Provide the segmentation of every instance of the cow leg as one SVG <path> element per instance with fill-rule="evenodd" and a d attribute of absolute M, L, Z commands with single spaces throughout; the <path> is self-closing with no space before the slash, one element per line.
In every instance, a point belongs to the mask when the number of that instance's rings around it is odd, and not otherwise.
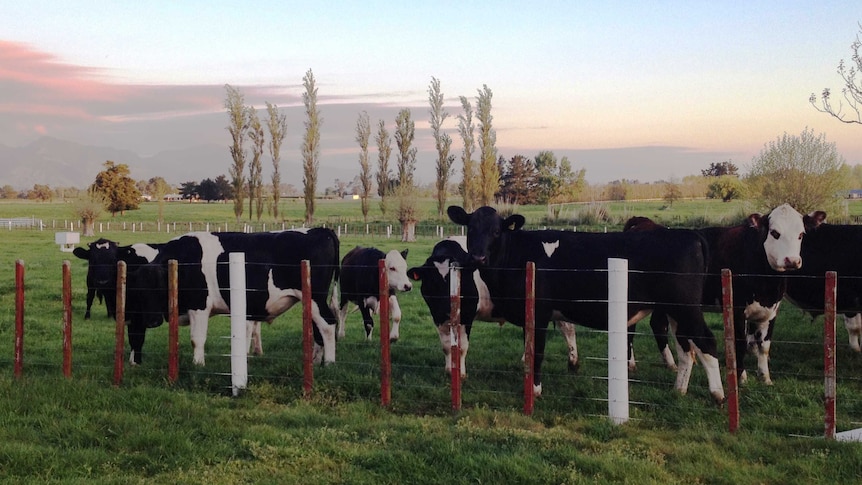
<path fill-rule="evenodd" d="M 535 329 L 535 337 L 534 342 L 535 346 L 534 359 L 534 374 L 533 393 L 536 398 L 540 397 L 542 393 L 541 368 L 543 361 L 547 335 L 547 331 L 548 319 L 542 319 L 542 326 L 537 325 Z M 539 322 L 537 314 L 537 324 Z"/>
<path fill-rule="evenodd" d="M 579 368 L 579 359 L 576 340 L 576 330 L 573 323 L 562 321 L 557 321 L 557 326 L 567 342 L 568 352 L 568 368 L 570 372 L 577 372 Z"/>
<path fill-rule="evenodd" d="M 371 341 L 374 324 L 372 314 L 372 310 L 365 305 L 360 305 L 359 307 L 363 320 L 364 327 L 366 335 L 366 340 Z"/>
<path fill-rule="evenodd" d="M 190 332 L 191 341 L 193 349 L 193 361 L 194 365 L 205 366 L 205 345 L 207 337 L 208 327 L 209 310 L 204 310 L 191 310 L 188 312 L 189 316 Z"/>
<path fill-rule="evenodd" d="M 91 308 L 95 295 L 95 289 L 91 288 L 88 288 L 86 299 L 86 308 L 84 317 L 86 321 L 86 319 L 90 319 L 91 315 Z"/>
<path fill-rule="evenodd" d="M 389 339 L 391 343 L 397 342 L 399 338 L 399 329 L 402 316 L 402 313 L 396 296 L 393 293 L 389 298 L 391 325 Z"/>
<path fill-rule="evenodd" d="M 318 343 L 316 338 L 313 351 L 313 362 L 327 364 L 334 363 L 336 354 L 335 349 L 337 317 L 332 314 L 331 310 L 324 300 L 320 302 L 312 300 L 312 318 L 320 338 L 322 344 Z"/>
<path fill-rule="evenodd" d="M 633 342 L 635 333 L 633 328 L 629 327 L 627 334 L 627 346 L 628 364 L 628 368 L 629 372 L 636 372 L 636 362 L 633 349 Z"/>
<path fill-rule="evenodd" d="M 678 325 L 674 319 L 669 318 L 670 327 L 675 337 L 675 343 L 678 359 L 677 374 L 675 384 L 675 389 L 682 394 L 686 394 L 690 379 L 694 360 L 691 349 L 690 342 L 686 339 L 680 338 L 678 331 Z"/>
<path fill-rule="evenodd" d="M 852 349 L 857 352 L 862 352 L 862 314 L 858 313 L 851 316 L 843 315 L 845 327 L 847 329 L 849 337 L 849 342 Z"/>
<path fill-rule="evenodd" d="M 437 327 L 439 337 L 445 361 L 445 370 L 448 375 L 451 375 L 452 369 L 452 360 L 451 349 L 454 342 L 454 337 L 452 333 L 452 325 L 445 323 Z M 466 357 L 469 347 L 469 330 L 461 324 L 457 343 L 459 347 L 459 361 L 461 378 L 465 380 L 467 376 L 466 369 Z"/>
<path fill-rule="evenodd" d="M 261 322 L 257 321 L 247 321 L 247 333 L 246 331 L 248 350 L 248 354 L 262 355 Z"/>
<path fill-rule="evenodd" d="M 336 337 L 339 341 L 344 338 L 346 334 L 345 325 L 346 318 L 349 302 L 348 300 L 344 300 L 340 305 L 337 310 L 336 314 L 337 318 L 336 329 Z"/>
<path fill-rule="evenodd" d="M 129 363 L 133 366 L 140 365 L 142 362 L 142 349 L 145 339 L 146 326 L 143 325 L 139 326 L 129 322 L 128 327 L 128 338 L 130 349 Z"/>
<path fill-rule="evenodd" d="M 690 336 L 681 346 L 680 359 L 679 368 L 683 367 L 682 353 L 686 355 L 688 369 L 685 379 L 686 389 L 693 362 L 693 353 L 697 355 L 703 366 L 708 380 L 710 393 L 716 403 L 720 405 L 725 402 L 725 395 L 721 378 L 719 361 L 717 357 L 717 346 L 715 337 L 707 326 L 700 309 L 688 308 L 679 312 L 681 316 L 686 316 L 688 325 L 685 332 Z M 681 341 L 679 334 L 675 332 L 677 342 Z M 675 328 L 679 327 L 671 318 L 671 323 Z"/>
<path fill-rule="evenodd" d="M 769 352 L 771 344 L 771 337 L 780 302 L 770 307 L 765 307 L 756 302 L 746 306 L 744 312 L 746 331 L 746 346 L 757 358 L 758 375 L 765 384 L 772 385 L 768 364 Z M 737 355 L 738 366 L 740 360 Z"/>
<path fill-rule="evenodd" d="M 668 332 L 668 321 L 667 316 L 664 311 L 656 310 L 650 315 L 650 326 L 660 354 L 665 365 L 669 369 L 673 371 L 677 371 L 677 366 L 674 360 L 673 354 L 669 347 Z"/>

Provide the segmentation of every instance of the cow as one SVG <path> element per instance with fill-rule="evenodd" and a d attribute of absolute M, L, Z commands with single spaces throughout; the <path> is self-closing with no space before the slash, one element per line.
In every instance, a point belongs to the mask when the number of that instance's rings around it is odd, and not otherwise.
<path fill-rule="evenodd" d="M 189 324 L 195 364 L 204 366 L 208 319 L 211 315 L 230 313 L 228 254 L 234 252 L 245 253 L 247 320 L 251 322 L 270 322 L 302 299 L 300 261 L 309 260 L 311 269 L 312 314 L 314 322 L 315 362 L 332 363 L 335 359 L 335 309 L 326 299 L 338 297 L 329 293 L 338 277 L 339 240 L 331 229 L 311 228 L 306 233 L 293 231 L 263 233 L 193 232 L 166 243 L 153 261 L 129 272 L 127 287 L 129 338 L 134 361 L 140 365 L 146 329 L 161 325 L 167 314 L 167 261 L 178 260 L 178 304 L 181 324 Z"/>
<path fill-rule="evenodd" d="M 701 236 L 692 231 L 672 229 L 657 231 L 608 233 L 582 233 L 553 230 L 532 231 L 522 230 L 525 220 L 521 214 L 503 218 L 491 207 L 481 207 L 471 214 L 456 206 L 450 206 L 446 211 L 453 222 L 467 227 L 467 252 L 478 266 L 482 278 L 488 286 L 493 303 L 503 318 L 519 326 L 524 326 L 525 282 L 525 266 L 528 261 L 534 261 L 537 271 L 535 282 L 535 314 L 534 395 L 541 396 L 541 365 L 543 360 L 547 325 L 555 317 L 592 327 L 606 329 L 608 317 L 607 258 L 626 258 L 630 267 L 628 321 L 631 326 L 654 309 L 664 311 L 672 319 L 679 361 L 675 389 L 686 394 L 693 363 L 692 352 L 699 357 L 706 371 L 711 395 L 716 402 L 722 403 L 725 397 L 720 374 L 715 337 L 706 325 L 700 308 L 706 265 L 707 247 Z"/>
<path fill-rule="evenodd" d="M 389 288 L 389 297 L 390 315 L 392 323 L 389 335 L 390 343 L 399 340 L 399 329 L 402 315 L 395 292 L 411 291 L 412 284 L 406 273 L 407 267 L 406 258 L 409 250 L 402 251 L 392 250 L 385 254 L 378 248 L 357 246 L 346 254 L 341 262 L 339 283 L 340 291 L 340 306 L 338 314 L 338 338 L 343 338 L 345 333 L 344 325 L 349 303 L 356 303 L 362 315 L 367 340 L 370 340 L 374 324 L 372 314 L 379 313 L 379 280 L 378 261 L 384 258 Z"/>
<path fill-rule="evenodd" d="M 765 216 L 756 213 L 748 216 L 745 222 L 731 227 L 712 227 L 695 230 L 705 238 L 709 247 L 709 256 L 703 300 L 706 310 L 721 312 L 722 296 L 721 269 L 730 269 L 733 276 L 732 284 L 737 374 L 744 383 L 747 379 L 744 358 L 748 350 L 757 356 L 758 377 L 767 385 L 772 385 L 768 359 L 777 312 L 786 291 L 786 274 L 802 267 L 804 260 L 800 253 L 805 229 L 802 216 L 788 204 L 781 204 Z M 650 322 L 660 350 L 667 345 L 666 333 L 667 321 L 663 312 L 653 312 Z M 664 228 L 647 218 L 633 217 L 624 225 L 624 231 L 648 231 Z"/>
<path fill-rule="evenodd" d="M 862 351 L 862 318 L 859 314 L 862 309 L 862 257 L 859 252 L 862 244 L 862 226 L 831 224 L 826 222 L 827 214 L 823 211 L 815 211 L 805 216 L 806 236 L 802 245 L 802 257 L 805 263 L 799 275 L 788 279 L 787 298 L 803 310 L 815 317 L 823 314 L 825 305 L 825 272 L 834 270 L 838 275 L 836 310 L 843 315 L 845 326 L 848 332 L 850 345 L 854 351 Z"/>
<path fill-rule="evenodd" d="M 87 249 L 80 247 L 74 248 L 73 254 L 77 257 L 88 261 L 88 269 L 86 279 L 87 287 L 85 319 L 91 319 L 91 306 L 96 296 L 101 303 L 104 298 L 108 318 L 114 318 L 116 313 L 116 301 L 117 255 L 118 247 L 117 243 L 104 238 L 101 238 L 88 244 Z"/>
<path fill-rule="evenodd" d="M 469 339 L 473 323 L 476 320 L 502 324 L 506 321 L 493 315 L 493 305 L 486 285 L 466 251 L 466 236 L 453 236 L 437 243 L 423 265 L 409 269 L 407 273 L 412 280 L 422 282 L 420 290 L 437 328 L 442 350 L 445 358 L 445 372 L 451 374 L 451 351 L 452 335 L 450 309 L 450 267 L 457 267 L 461 269 L 460 292 L 460 331 L 458 337 L 461 378 L 466 378 L 466 356 L 469 349 Z M 568 322 L 558 321 L 557 325 L 567 340 L 569 357 L 568 362 L 570 371 L 575 371 L 579 365 L 574 326 Z"/>

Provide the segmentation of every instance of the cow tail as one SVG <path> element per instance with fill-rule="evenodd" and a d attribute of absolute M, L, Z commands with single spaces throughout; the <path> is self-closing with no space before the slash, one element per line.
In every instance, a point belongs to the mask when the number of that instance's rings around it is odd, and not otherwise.
<path fill-rule="evenodd" d="M 330 296 L 330 308 L 338 320 L 340 312 L 340 298 L 339 294 L 340 276 L 340 242 L 333 231 L 332 237 L 334 248 L 334 258 L 332 262 L 333 270 L 333 279 Z"/>

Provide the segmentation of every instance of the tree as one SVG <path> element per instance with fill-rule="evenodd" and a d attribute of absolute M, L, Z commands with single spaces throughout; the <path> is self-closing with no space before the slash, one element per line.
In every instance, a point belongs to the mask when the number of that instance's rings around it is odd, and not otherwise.
<path fill-rule="evenodd" d="M 18 197 L 18 191 L 11 186 L 7 184 L 0 188 L 0 198 L 9 199 L 14 199 Z"/>
<path fill-rule="evenodd" d="M 477 103 L 477 117 L 479 121 L 479 145 L 481 155 L 479 165 L 479 204 L 485 206 L 490 205 L 494 200 L 494 196 L 500 185 L 500 175 L 496 165 L 497 151 L 495 146 L 496 140 L 496 133 L 492 126 L 491 101 L 493 94 L 487 85 L 483 85 L 483 89 L 478 90 Z"/>
<path fill-rule="evenodd" d="M 606 198 L 609 200 L 615 200 L 617 201 L 626 200 L 628 187 L 628 184 L 625 180 L 621 181 L 617 180 L 612 182 L 608 185 L 607 190 Z"/>
<path fill-rule="evenodd" d="M 165 202 L 164 197 L 171 189 L 170 185 L 161 177 L 157 176 L 149 179 L 146 184 L 147 193 L 149 193 L 152 197 L 156 199 L 158 206 L 158 220 L 159 222 L 163 221 L 164 208 Z"/>
<path fill-rule="evenodd" d="M 802 213 L 808 213 L 815 210 L 837 211 L 842 191 L 846 189 L 846 182 L 842 169 L 844 161 L 837 151 L 835 144 L 827 142 L 824 134 L 815 135 L 813 131 L 806 128 L 799 136 L 785 134 L 774 141 L 767 143 L 758 156 L 754 157 L 751 169 L 746 179 L 751 194 L 759 194 L 758 201 L 765 207 L 772 208 L 784 203 L 788 203 Z"/>
<path fill-rule="evenodd" d="M 376 176 L 378 187 L 378 194 L 381 199 L 380 204 L 381 212 L 385 217 L 386 211 L 386 198 L 390 189 L 390 182 L 391 174 L 388 165 L 391 154 L 391 137 L 386 129 L 384 120 L 379 120 L 378 131 L 375 139 L 378 150 L 378 170 Z"/>
<path fill-rule="evenodd" d="M 187 199 L 192 200 L 198 196 L 198 184 L 193 181 L 182 182 L 179 189 L 179 193 L 183 199 Z"/>
<path fill-rule="evenodd" d="M 216 183 L 212 180 L 208 178 L 201 181 L 197 188 L 197 193 L 200 199 L 208 201 L 219 200 L 219 196 L 218 189 Z"/>
<path fill-rule="evenodd" d="M 368 149 L 371 132 L 370 120 L 367 111 L 362 111 L 359 116 L 356 125 L 356 135 L 355 139 L 360 147 L 359 161 L 360 167 L 360 191 L 361 209 L 365 223 L 368 221 L 369 204 L 368 200 L 372 186 L 372 176 L 369 161 L 369 156 Z"/>
<path fill-rule="evenodd" d="M 517 205 L 532 204 L 536 202 L 537 173 L 533 161 L 521 155 L 515 155 L 507 163 L 501 156 L 498 164 L 503 167 L 500 171 L 501 175 L 501 187 L 499 193 L 500 198 L 509 203 Z"/>
<path fill-rule="evenodd" d="M 583 190 L 586 185 L 586 178 L 585 180 L 586 169 L 583 168 L 577 171 L 573 170 L 570 162 L 565 155 L 560 160 L 558 175 L 561 185 L 559 191 L 550 201 L 570 202 L 576 199 L 579 193 Z"/>
<path fill-rule="evenodd" d="M 842 58 L 839 62 L 837 71 L 844 83 L 842 94 L 850 111 L 855 112 L 855 116 L 844 111 L 844 103 L 840 99 L 837 108 L 831 104 L 831 88 L 826 88 L 822 91 L 820 99 L 820 106 L 817 105 L 817 98 L 815 94 L 811 93 L 809 101 L 815 109 L 830 115 L 844 123 L 853 124 L 862 124 L 862 73 L 862 55 L 860 51 L 862 44 L 858 33 L 855 40 L 850 46 L 852 53 L 851 58 L 852 64 L 848 68 Z M 862 22 L 859 26 L 862 35 Z"/>
<path fill-rule="evenodd" d="M 33 188 L 27 194 L 27 198 L 31 200 L 37 200 L 43 202 L 48 202 L 53 200 L 53 192 L 49 186 L 44 184 L 34 184 Z"/>
<path fill-rule="evenodd" d="M 431 119 L 430 123 L 438 156 L 436 164 L 436 182 L 435 186 L 437 199 L 438 217 L 443 217 L 445 209 L 449 182 L 453 170 L 454 156 L 449 155 L 452 141 L 449 135 L 441 132 L 443 123 L 448 115 L 443 105 L 444 97 L 440 87 L 440 81 L 434 76 L 428 89 Z"/>
<path fill-rule="evenodd" d="M 707 177 L 738 176 L 738 167 L 730 160 L 718 163 L 714 162 L 710 163 L 709 169 L 701 170 L 702 176 Z"/>
<path fill-rule="evenodd" d="M 225 106 L 229 119 L 229 124 L 227 128 L 232 137 L 232 144 L 229 149 L 234 163 L 230 168 L 231 181 L 234 195 L 234 214 L 238 223 L 243 213 L 245 178 L 244 171 L 246 155 L 243 146 L 248 126 L 247 111 L 244 104 L 244 97 L 240 91 L 226 84 L 227 95 L 225 101 Z"/>
<path fill-rule="evenodd" d="M 122 214 L 127 210 L 133 210 L 138 208 L 142 193 L 137 188 L 135 182 L 130 176 L 130 170 L 126 164 L 116 164 L 112 161 L 107 161 L 102 165 L 106 168 L 97 175 L 95 181 L 91 187 L 92 191 L 100 193 L 107 203 L 106 209 L 114 215 L 118 212 Z"/>
<path fill-rule="evenodd" d="M 671 181 L 664 184 L 665 186 L 664 190 L 663 199 L 669 207 L 672 207 L 673 203 L 681 199 L 682 197 L 682 192 L 679 184 L 675 181 Z"/>
<path fill-rule="evenodd" d="M 715 180 L 708 185 L 707 189 L 706 197 L 710 199 L 720 199 L 726 203 L 734 199 L 739 199 L 743 197 L 744 191 L 744 184 L 737 176 L 725 175 L 724 176 L 716 177 Z"/>
<path fill-rule="evenodd" d="M 305 91 L 302 95 L 303 102 L 306 110 L 305 133 L 302 144 L 303 174 L 304 193 L 306 213 L 305 218 L 305 224 L 312 225 L 315 208 L 315 197 L 319 164 L 320 126 L 322 122 L 317 104 L 317 89 L 315 79 L 310 68 L 303 78 L 303 84 Z"/>
<path fill-rule="evenodd" d="M 81 223 L 82 229 L 82 234 L 86 237 L 94 236 L 95 221 L 100 217 L 103 211 L 109 202 L 102 193 L 95 191 L 92 187 L 85 192 L 80 193 L 73 206 L 75 215 Z"/>
<path fill-rule="evenodd" d="M 463 206 L 466 211 L 471 212 L 475 209 L 478 198 L 478 187 L 476 177 L 476 171 L 475 162 L 472 158 L 475 147 L 475 142 L 472 105 L 466 97 L 460 96 L 463 113 L 458 116 L 459 121 L 458 126 L 459 134 L 463 142 L 462 161 L 463 165 L 462 170 L 462 198 Z"/>
<path fill-rule="evenodd" d="M 280 196 L 281 190 L 281 180 L 279 168 L 280 164 L 280 149 L 287 132 L 287 124 L 286 115 L 279 113 L 277 105 L 266 102 L 268 116 L 267 125 L 270 136 L 269 149 L 273 166 L 273 173 L 271 178 L 272 186 L 273 218 L 278 221 Z"/>
<path fill-rule="evenodd" d="M 396 117 L 396 128 L 394 136 L 398 150 L 397 167 L 397 195 L 399 204 L 397 216 L 402 228 L 402 241 L 407 242 L 415 241 L 415 225 L 417 220 L 416 207 L 416 200 L 414 192 L 414 176 L 416 160 L 417 148 L 412 146 L 415 135 L 415 124 L 408 108 L 403 108 Z"/>
<path fill-rule="evenodd" d="M 249 178 L 248 182 L 249 198 L 249 221 L 252 217 L 252 204 L 256 209 L 256 216 L 258 221 L 260 221 L 263 206 L 262 189 L 262 166 L 261 157 L 263 153 L 265 141 L 264 130 L 256 111 L 253 107 L 248 107 L 248 136 L 252 144 L 251 151 L 252 156 L 249 168 Z"/>
<path fill-rule="evenodd" d="M 234 190 L 232 185 L 225 175 L 219 175 L 214 181 L 216 185 L 219 197 L 219 200 L 228 200 L 234 198 L 233 190 Z"/>

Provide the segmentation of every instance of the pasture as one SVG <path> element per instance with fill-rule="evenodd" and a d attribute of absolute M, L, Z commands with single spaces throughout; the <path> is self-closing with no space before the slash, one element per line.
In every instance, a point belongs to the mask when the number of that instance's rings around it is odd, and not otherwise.
<path fill-rule="evenodd" d="M 249 388 L 237 398 L 230 397 L 228 318 L 211 319 L 205 368 L 193 368 L 187 326 L 180 329 L 180 379 L 173 386 L 167 383 L 167 325 L 148 331 L 144 366 L 127 369 L 121 386 L 113 387 L 113 322 L 106 317 L 104 305 L 94 305 L 92 320 L 83 320 L 86 262 L 58 250 L 50 228 L 0 230 L 0 399 L 0 480 L 12 483 L 451 483 L 847 483 L 857 480 L 862 466 L 862 445 L 823 440 L 822 317 L 813 321 L 786 302 L 780 312 L 770 360 L 775 386 L 758 383 L 753 358 L 745 359 L 750 381 L 740 390 L 741 428 L 735 436 L 727 432 L 727 411 L 712 404 L 702 367 L 695 367 L 688 396 L 673 393 L 674 374 L 662 366 L 647 324 L 642 322 L 634 344 L 639 368 L 631 377 L 631 422 L 615 427 L 606 419 L 607 336 L 578 326 L 578 346 L 582 362 L 578 375 L 567 372 L 564 341 L 555 329 L 549 330 L 543 395 L 530 418 L 522 415 L 522 337 L 519 328 L 479 322 L 474 327 L 462 392 L 463 410 L 453 414 L 438 336 L 417 288 L 399 297 L 403 312 L 400 341 L 392 345 L 392 402 L 388 410 L 380 407 L 378 341 L 365 342 L 359 312 L 348 315 L 346 338 L 338 343 L 336 364 L 316 368 L 313 397 L 302 397 L 301 312 L 296 307 L 263 328 L 263 354 L 249 359 Z M 851 351 L 839 319 L 838 332 L 838 431 L 862 426 L 862 356 Z M 384 250 L 409 248 L 408 266 L 422 263 L 436 240 L 431 229 L 410 245 L 378 233 L 350 229 L 341 239 L 341 255 L 356 245 L 372 245 Z M 73 263 L 73 369 L 71 379 L 62 378 L 61 264 L 66 258 Z M 130 231 L 131 224 L 156 220 L 155 203 L 113 218 L 110 231 L 97 234 L 123 243 L 166 241 L 176 233 Z M 14 261 L 26 262 L 24 377 L 13 378 L 14 302 Z M 234 220 L 231 204 L 180 204 L 167 204 L 164 222 L 219 224 Z M 0 217 L 34 216 L 48 221 L 74 218 L 62 204 L 0 203 Z M 319 204 L 318 221 L 361 227 L 358 203 L 325 201 Z M 731 218 L 746 208 L 710 201 L 675 204 L 672 213 Z M 623 204 L 624 215 L 667 215 L 658 202 Z M 548 213 L 544 207 L 519 209 L 535 228 Z M 707 314 L 708 322 L 724 350 L 720 314 Z M 287 211 L 286 224 L 300 224 L 303 208 L 301 200 Z M 431 218 L 433 203 L 426 200 L 423 211 Z"/>

